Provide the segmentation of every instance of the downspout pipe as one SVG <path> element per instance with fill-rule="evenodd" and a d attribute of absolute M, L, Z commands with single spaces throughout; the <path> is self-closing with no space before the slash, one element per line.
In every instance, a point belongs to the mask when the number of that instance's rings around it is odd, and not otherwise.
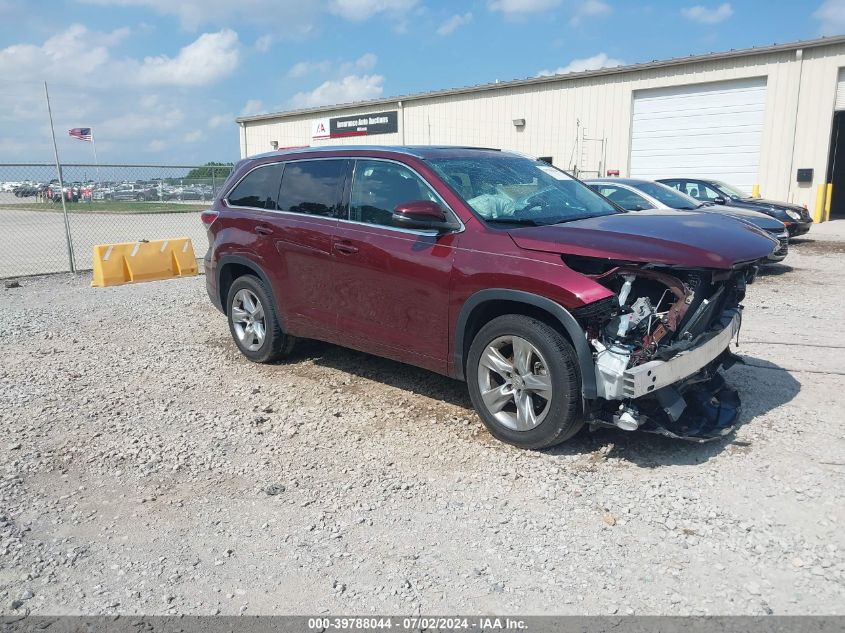
<path fill-rule="evenodd" d="M 404 107 L 403 103 L 400 99 L 397 103 L 399 111 L 400 121 L 400 145 L 405 145 L 405 130 Z"/>
<path fill-rule="evenodd" d="M 795 151 L 797 135 L 798 117 L 800 106 L 800 102 L 801 84 L 803 72 L 803 49 L 797 49 L 795 52 L 795 57 L 799 64 L 797 88 L 795 102 L 795 110 L 793 118 L 793 131 L 791 145 L 791 155 L 789 172 L 788 176 L 789 180 L 788 199 L 792 203 L 793 177 L 795 161 Z"/>

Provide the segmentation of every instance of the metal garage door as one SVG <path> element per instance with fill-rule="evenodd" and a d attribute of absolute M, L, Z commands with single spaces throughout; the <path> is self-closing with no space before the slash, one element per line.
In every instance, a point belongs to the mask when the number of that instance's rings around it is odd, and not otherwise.
<path fill-rule="evenodd" d="M 839 70 L 838 77 L 836 94 L 835 109 L 838 111 L 845 110 L 845 68 Z"/>
<path fill-rule="evenodd" d="M 766 94 L 765 78 L 749 79 L 634 92 L 630 176 L 650 179 L 679 176 L 712 178 L 723 180 L 749 192 L 757 181 Z"/>

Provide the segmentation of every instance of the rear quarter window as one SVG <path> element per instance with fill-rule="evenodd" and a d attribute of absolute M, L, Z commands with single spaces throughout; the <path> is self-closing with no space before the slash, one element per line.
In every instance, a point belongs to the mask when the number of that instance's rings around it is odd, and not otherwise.
<path fill-rule="evenodd" d="M 277 199 L 282 171 L 282 163 L 273 163 L 261 166 L 248 173 L 230 192 L 227 197 L 228 203 L 232 206 L 248 207 L 273 210 L 277 209 Z"/>

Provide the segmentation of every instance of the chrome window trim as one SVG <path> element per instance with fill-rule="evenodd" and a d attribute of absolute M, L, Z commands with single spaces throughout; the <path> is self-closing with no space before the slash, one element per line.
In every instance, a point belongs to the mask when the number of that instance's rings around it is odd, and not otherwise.
<path fill-rule="evenodd" d="M 354 184 L 354 173 L 358 160 L 369 160 L 394 163 L 406 168 L 416 175 L 434 194 L 442 205 L 457 222 L 460 227 L 448 234 L 455 234 L 462 233 L 466 227 L 462 220 L 423 176 L 414 168 L 398 160 L 376 157 L 328 157 L 300 158 L 268 162 L 257 165 L 245 173 L 229 190 L 226 196 L 222 199 L 228 208 L 251 210 L 274 214 L 280 214 L 298 218 L 316 218 L 366 227 L 376 227 L 405 234 L 433 237 L 443 234 L 433 229 L 412 229 L 355 221 L 348 218 L 349 207 L 347 207 L 347 218 L 342 218 L 293 212 L 277 209 L 270 209 L 230 204 L 228 196 L 248 175 L 259 169 L 281 164 L 283 172 L 286 163 L 309 161 L 321 161 L 340 160 L 353 162 L 352 180 L 350 184 L 350 207 L 351 203 L 352 188 Z"/>
<path fill-rule="evenodd" d="M 355 156 L 350 159 L 354 161 L 350 186 L 350 192 L 346 219 L 339 219 L 339 222 L 356 225 L 379 228 L 403 233 L 426 236 L 435 236 L 443 234 L 435 229 L 409 229 L 401 227 L 364 222 L 349 219 L 352 203 L 352 198 L 355 182 L 355 174 L 359 161 L 373 161 L 393 163 L 409 170 L 423 182 L 435 196 L 441 205 L 457 222 L 460 228 L 447 233 L 454 234 L 462 233 L 466 227 L 461 219 L 445 201 L 431 184 L 414 168 L 400 161 L 392 159 L 379 157 Z"/>

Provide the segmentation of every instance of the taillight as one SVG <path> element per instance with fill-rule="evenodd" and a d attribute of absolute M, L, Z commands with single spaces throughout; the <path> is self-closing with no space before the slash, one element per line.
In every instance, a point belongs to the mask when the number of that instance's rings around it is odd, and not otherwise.
<path fill-rule="evenodd" d="M 210 227 L 212 223 L 216 220 L 219 215 L 219 212 L 214 210 L 205 210 L 200 214 L 201 220 L 206 227 Z"/>

